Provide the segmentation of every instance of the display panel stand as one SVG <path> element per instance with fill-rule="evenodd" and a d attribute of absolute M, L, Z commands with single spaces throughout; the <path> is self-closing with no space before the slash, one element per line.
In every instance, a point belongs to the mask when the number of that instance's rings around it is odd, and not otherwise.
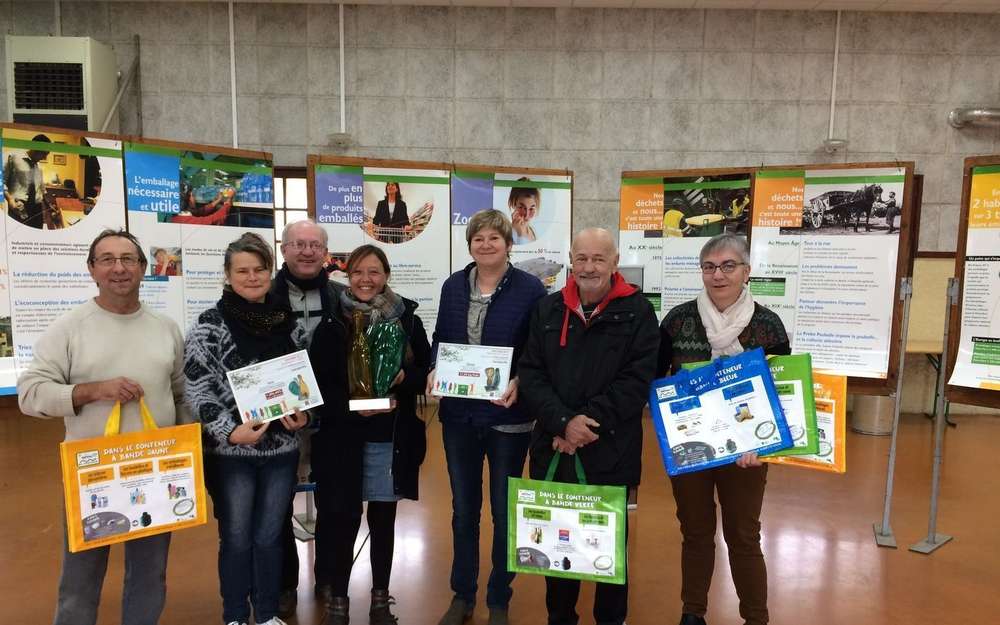
<path fill-rule="evenodd" d="M 891 504 L 894 481 L 895 462 L 897 450 L 898 431 L 900 412 L 900 399 L 903 382 L 904 363 L 912 295 L 912 278 L 905 276 L 900 279 L 899 297 L 903 304 L 903 313 L 899 339 L 899 363 L 895 391 L 891 396 L 894 400 L 893 416 L 883 511 L 881 522 L 873 525 L 874 535 L 876 544 L 881 547 L 896 548 L 897 544 L 890 525 Z"/>
<path fill-rule="evenodd" d="M 911 546 L 909 550 L 920 553 L 929 554 L 952 539 L 952 536 L 937 533 L 937 508 L 940 485 L 940 468 L 942 457 L 942 449 L 946 418 L 946 400 L 944 394 L 945 374 L 943 366 L 939 371 L 937 383 L 937 403 L 935 411 L 934 444 L 932 471 L 930 506 L 927 538 Z M 941 361 L 947 362 L 949 347 L 949 334 L 952 309 L 957 304 L 958 294 L 958 281 L 954 278 L 950 278 L 948 287 L 945 320 L 943 350 Z"/>

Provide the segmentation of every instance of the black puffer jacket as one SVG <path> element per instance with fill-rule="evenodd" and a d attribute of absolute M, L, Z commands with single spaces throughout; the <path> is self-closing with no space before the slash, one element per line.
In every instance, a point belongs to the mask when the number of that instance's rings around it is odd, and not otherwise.
<path fill-rule="evenodd" d="M 519 363 L 519 401 L 526 403 L 526 412 L 537 418 L 530 454 L 530 473 L 533 479 L 543 479 L 553 454 L 552 442 L 555 435 L 562 436 L 569 421 L 580 413 L 599 421 L 598 440 L 577 450 L 583 464 L 588 482 L 595 484 L 630 485 L 638 484 L 641 472 L 642 434 L 641 418 L 656 367 L 659 342 L 657 319 L 651 305 L 637 290 L 615 273 L 612 291 L 586 324 L 577 312 L 579 304 L 575 283 L 571 279 L 563 291 L 543 298 L 531 317 L 528 340 Z"/>
<path fill-rule="evenodd" d="M 316 329 L 309 349 L 310 357 L 325 404 L 319 408 L 320 428 L 312 441 L 312 461 L 313 477 L 332 498 L 347 505 L 361 501 L 363 451 L 370 419 L 348 410 L 347 351 L 349 347 L 349 333 L 338 301 L 333 311 L 325 316 Z M 424 422 L 416 415 L 416 397 L 425 389 L 430 357 L 430 347 L 421 319 L 413 313 L 418 304 L 403 298 L 406 307 L 401 319 L 414 360 L 404 364 L 405 379 L 391 390 L 397 402 L 393 427 L 393 466 L 394 490 L 397 495 L 414 500 L 418 498 L 419 469 L 426 452 L 426 436 Z"/>

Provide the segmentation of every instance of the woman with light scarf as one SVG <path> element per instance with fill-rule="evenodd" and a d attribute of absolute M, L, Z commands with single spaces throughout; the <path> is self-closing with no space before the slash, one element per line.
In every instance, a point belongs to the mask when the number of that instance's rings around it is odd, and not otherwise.
<path fill-rule="evenodd" d="M 390 611 L 395 599 L 388 594 L 394 547 L 394 529 L 398 500 L 418 498 L 418 472 L 426 451 L 425 425 L 416 413 L 416 396 L 423 391 L 430 361 L 430 346 L 421 320 L 415 313 L 418 304 L 395 293 L 389 286 L 390 267 L 384 252 L 374 245 L 364 245 L 354 250 L 347 260 L 348 285 L 315 330 L 309 351 L 324 402 L 320 409 L 320 429 L 313 439 L 312 467 L 316 486 L 317 517 L 315 570 L 317 591 L 326 607 L 322 625 L 347 625 L 349 621 L 349 584 L 354 558 L 354 546 L 361 522 L 363 503 L 367 502 L 367 521 L 370 540 L 372 583 L 369 623 L 373 625 L 396 625 L 397 617 Z M 353 317 L 360 312 L 365 329 L 379 322 L 399 322 L 407 338 L 401 366 L 389 389 L 394 404 L 388 410 L 349 411 L 348 359 L 354 332 Z"/>
<path fill-rule="evenodd" d="M 670 477 L 682 534 L 682 616 L 679 625 L 705 625 L 708 592 L 714 567 L 716 522 L 715 495 L 717 490 L 732 576 L 739 598 L 740 614 L 747 625 L 763 625 L 768 622 L 766 569 L 760 545 L 760 517 L 768 468 L 752 452 L 743 455 L 736 464 Z M 755 302 L 749 288 L 750 264 L 749 248 L 743 237 L 727 233 L 713 237 L 701 248 L 700 263 L 704 288 L 697 298 L 680 305 L 668 312 L 661 325 L 661 340 L 658 373 L 660 377 L 678 372 L 683 363 L 697 362 L 738 354 L 747 349 L 762 347 L 766 354 L 790 354 L 789 342 L 782 322 L 775 313 Z"/>

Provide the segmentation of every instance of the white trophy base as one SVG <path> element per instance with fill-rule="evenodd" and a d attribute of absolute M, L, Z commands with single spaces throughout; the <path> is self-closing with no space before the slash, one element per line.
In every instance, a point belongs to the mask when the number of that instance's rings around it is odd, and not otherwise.
<path fill-rule="evenodd" d="M 349 400 L 349 411 L 374 410 L 386 410 L 391 408 L 391 398 L 385 397 L 387 398 L 365 399 L 353 399 Z"/>

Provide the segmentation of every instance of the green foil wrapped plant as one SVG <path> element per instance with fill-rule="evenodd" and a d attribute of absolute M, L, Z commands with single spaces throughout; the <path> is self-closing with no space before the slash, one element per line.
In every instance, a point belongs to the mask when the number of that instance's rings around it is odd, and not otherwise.
<path fill-rule="evenodd" d="M 400 370 L 406 341 L 406 335 L 398 320 L 377 322 L 370 325 L 367 331 L 367 336 L 371 358 L 371 375 L 374 397 L 386 397 L 392 382 Z"/>

